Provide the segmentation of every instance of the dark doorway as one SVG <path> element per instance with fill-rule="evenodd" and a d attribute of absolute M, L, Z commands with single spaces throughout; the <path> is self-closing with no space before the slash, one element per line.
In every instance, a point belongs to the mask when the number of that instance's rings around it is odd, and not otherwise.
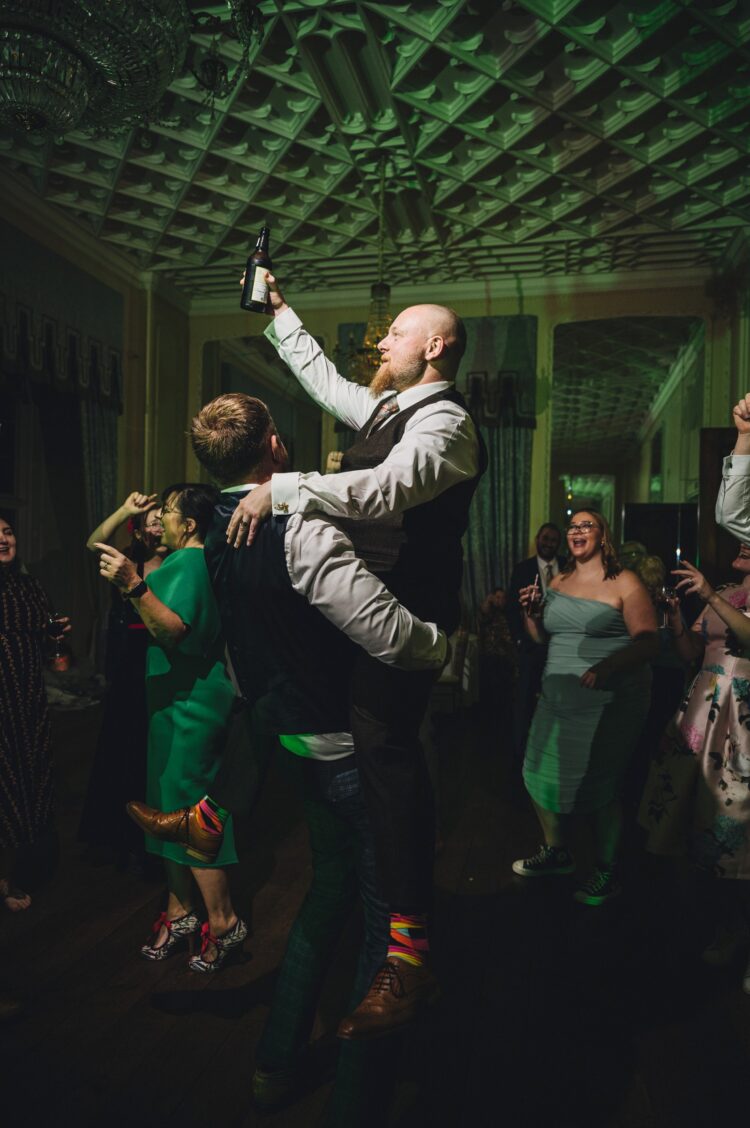
<path fill-rule="evenodd" d="M 635 540 L 645 544 L 649 554 L 658 555 L 669 569 L 673 567 L 679 557 L 694 562 L 697 554 L 698 540 L 698 503 L 625 503 L 623 518 L 623 541 Z"/>

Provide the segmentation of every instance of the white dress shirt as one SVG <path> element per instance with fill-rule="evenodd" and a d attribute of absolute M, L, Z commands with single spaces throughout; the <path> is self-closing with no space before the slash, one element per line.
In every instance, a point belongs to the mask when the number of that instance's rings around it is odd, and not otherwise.
<path fill-rule="evenodd" d="M 435 624 L 423 622 L 402 606 L 392 594 L 355 553 L 351 542 L 344 532 L 329 521 L 317 516 L 306 517 L 298 513 L 291 516 L 286 526 L 284 550 L 288 573 L 294 590 L 303 596 L 332 623 L 371 656 L 387 664 L 410 670 L 439 669 L 445 663 L 447 637 Z M 340 758 L 352 752 L 350 734 L 317 734 L 306 754 L 318 758 Z M 222 493 L 239 493 L 254 488 L 255 482 L 226 488 Z M 308 740 L 306 734 L 296 734 L 286 739 Z"/>
<path fill-rule="evenodd" d="M 552 568 L 550 579 L 554 578 L 559 572 L 559 564 L 556 556 L 550 562 L 537 555 L 536 559 L 540 577 L 540 582 L 543 595 L 546 595 L 547 589 L 547 566 Z"/>
<path fill-rule="evenodd" d="M 316 472 L 275 474 L 272 480 L 273 513 L 318 512 L 336 516 L 378 519 L 433 499 L 449 487 L 478 474 L 478 447 L 474 425 L 464 408 L 448 400 L 434 402 L 415 412 L 407 422 L 402 439 L 394 446 L 382 464 L 374 468 L 323 475 Z M 375 410 L 376 403 L 368 389 L 342 378 L 291 308 L 272 320 L 264 333 L 314 401 L 353 430 L 360 430 Z M 413 386 L 397 395 L 399 411 L 454 386 L 448 381 Z"/>
<path fill-rule="evenodd" d="M 722 481 L 716 501 L 715 518 L 717 523 L 744 544 L 750 544 L 750 455 L 741 455 L 731 454 L 725 458 L 723 464 Z"/>

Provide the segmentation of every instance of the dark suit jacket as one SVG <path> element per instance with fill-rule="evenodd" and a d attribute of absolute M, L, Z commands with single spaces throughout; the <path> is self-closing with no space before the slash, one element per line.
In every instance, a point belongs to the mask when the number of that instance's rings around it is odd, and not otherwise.
<path fill-rule="evenodd" d="M 348 731 L 349 723 L 347 675 L 356 652 L 355 645 L 300 594 L 295 591 L 288 572 L 284 547 L 288 517 L 273 517 L 261 525 L 252 548 L 236 550 L 226 542 L 226 528 L 243 493 L 222 494 L 205 542 L 205 557 L 235 675 L 243 695 L 264 731 L 275 733 L 312 733 Z"/>
<path fill-rule="evenodd" d="M 541 587 L 542 580 L 538 568 L 536 555 L 517 564 L 513 571 L 507 595 L 506 615 L 512 638 L 524 648 L 528 642 L 532 647 L 537 646 L 527 636 L 523 623 L 523 619 L 519 603 L 519 593 L 522 588 L 533 583 L 538 576 Z M 557 556 L 558 566 L 562 568 L 565 562 L 565 558 Z"/>

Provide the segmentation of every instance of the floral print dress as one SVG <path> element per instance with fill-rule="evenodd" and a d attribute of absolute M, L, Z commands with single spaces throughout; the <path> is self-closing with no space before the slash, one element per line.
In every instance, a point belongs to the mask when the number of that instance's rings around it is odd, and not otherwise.
<path fill-rule="evenodd" d="M 664 735 L 658 754 L 652 764 L 640 810 L 640 821 L 648 831 L 647 849 L 654 854 L 687 855 L 698 865 L 719 877 L 750 879 L 750 652 L 743 651 L 735 635 L 710 607 L 706 608 L 693 626 L 706 643 L 702 666 L 690 685 L 684 699 Z M 722 597 L 750 618 L 749 589 L 733 586 L 721 590 Z"/>

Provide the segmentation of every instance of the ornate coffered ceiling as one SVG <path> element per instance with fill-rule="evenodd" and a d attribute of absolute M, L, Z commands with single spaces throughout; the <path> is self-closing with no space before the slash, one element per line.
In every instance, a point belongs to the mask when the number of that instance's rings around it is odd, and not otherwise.
<path fill-rule="evenodd" d="M 355 287 L 373 281 L 377 255 L 377 186 L 381 159 L 386 159 L 386 276 L 393 284 L 717 267 L 737 229 L 750 223 L 750 112 L 750 3 L 746 0 L 522 0 L 414 0 L 384 4 L 364 0 L 264 0 L 265 35 L 252 49 L 250 76 L 211 109 L 190 72 L 172 84 L 164 102 L 162 122 L 102 141 L 74 133 L 54 144 L 0 135 L 0 161 L 15 177 L 142 269 L 157 271 L 191 296 L 234 298 L 237 272 L 262 221 L 269 219 L 278 271 L 300 290 Z M 231 71 L 240 56 L 239 45 L 226 36 L 219 48 Z M 191 3 L 191 7 L 229 16 L 224 5 Z M 210 39 L 196 31 L 194 44 L 207 51 Z"/>
<path fill-rule="evenodd" d="M 703 337 L 703 323 L 697 318 L 661 317 L 624 317 L 566 324 L 557 327 L 554 340 L 553 419 L 553 450 L 561 471 L 610 468 L 637 450 L 639 435 L 658 395 L 665 394 L 670 375 L 681 376 L 675 367 L 690 347 L 696 358 L 695 369 L 702 379 L 702 358 L 700 347 Z"/>

